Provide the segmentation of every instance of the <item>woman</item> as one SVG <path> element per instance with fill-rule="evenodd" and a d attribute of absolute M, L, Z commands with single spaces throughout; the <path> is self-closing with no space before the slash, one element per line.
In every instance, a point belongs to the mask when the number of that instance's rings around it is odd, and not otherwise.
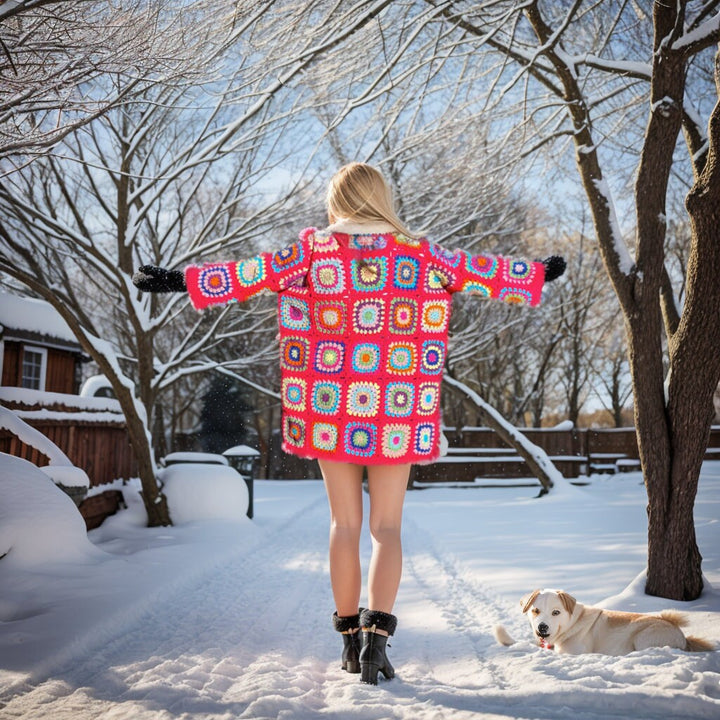
<path fill-rule="evenodd" d="M 159 292 L 187 291 L 196 309 L 246 299 L 266 289 L 278 293 L 280 336 L 284 451 L 319 461 L 329 501 L 331 519 L 329 556 L 331 582 L 336 609 L 332 624 L 343 636 L 342 669 L 360 674 L 362 682 L 376 684 L 379 671 L 388 679 L 395 675 L 386 653 L 386 639 L 394 633 L 398 619 L 392 614 L 402 572 L 401 525 L 403 503 L 412 462 L 432 462 L 440 453 L 440 389 L 446 353 L 452 293 L 462 291 L 519 304 L 538 305 L 543 283 L 561 275 L 566 265 L 561 257 L 535 262 L 448 251 L 409 232 L 395 213 L 391 191 L 380 173 L 368 164 L 352 163 L 340 169 L 331 180 L 327 194 L 328 228 L 303 230 L 299 241 L 275 253 L 262 253 L 246 260 L 187 267 L 183 273 L 145 265 L 132 279 L 140 290 Z M 362 480 L 364 467 L 368 478 L 372 551 L 368 577 L 368 609 L 359 609 L 362 576 L 358 549 L 362 524 Z"/>

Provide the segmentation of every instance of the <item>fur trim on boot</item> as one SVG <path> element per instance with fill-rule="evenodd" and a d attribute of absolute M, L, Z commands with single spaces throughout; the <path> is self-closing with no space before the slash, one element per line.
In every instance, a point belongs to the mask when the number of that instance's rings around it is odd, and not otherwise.
<path fill-rule="evenodd" d="M 391 614 L 380 611 L 370 610 L 363 610 L 360 615 L 360 624 L 363 630 L 370 630 L 373 632 L 380 630 L 385 632 L 390 636 L 394 635 L 397 625 L 397 617 Z"/>
<path fill-rule="evenodd" d="M 360 614 L 344 617 L 338 616 L 337 612 L 334 612 L 332 617 L 333 627 L 337 632 L 344 633 L 356 629 L 360 627 Z"/>

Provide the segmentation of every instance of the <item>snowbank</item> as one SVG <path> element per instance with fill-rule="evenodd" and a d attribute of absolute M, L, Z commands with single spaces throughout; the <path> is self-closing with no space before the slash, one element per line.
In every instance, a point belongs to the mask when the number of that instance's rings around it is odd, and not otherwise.
<path fill-rule="evenodd" d="M 689 614 L 689 633 L 720 641 L 720 572 L 720 462 L 704 463 L 694 518 L 708 586 L 700 599 L 690 603 L 674 603 L 642 594 L 642 573 L 646 563 L 646 496 L 640 473 L 592 477 L 590 485 L 537 499 L 537 488 L 430 489 L 408 493 L 404 521 L 404 574 L 395 609 L 400 622 L 389 653 L 398 675 L 371 688 L 339 669 L 341 642 L 329 623 L 333 605 L 327 566 L 328 506 L 321 481 L 255 483 L 256 520 L 224 521 L 214 518 L 167 528 L 147 528 L 136 484 L 124 491 L 129 506 L 88 535 L 104 553 L 103 562 L 16 570 L 0 560 L 0 705 L 7 717 L 85 720 L 249 719 L 458 720 L 630 720 L 714 720 L 720 716 L 720 652 L 692 653 L 660 647 L 620 657 L 559 655 L 536 647 L 517 600 L 533 587 L 564 587 L 584 603 L 647 612 L 669 606 Z M 497 645 L 491 631 L 495 623 L 503 623 L 519 643 L 508 648 Z M 367 569 L 371 543 L 365 527 L 361 541 L 362 567 Z M 190 482 L 203 487 L 208 470 L 193 464 Z M 12 618 L 1 610 L 10 601 L 18 611 Z M 210 496 L 223 493 L 208 476 Z M 214 511 L 226 512 L 219 499 Z"/>
<path fill-rule="evenodd" d="M 0 561 L 21 567 L 60 562 L 85 561 L 102 555 L 88 539 L 84 521 L 70 497 L 57 487 L 49 477 L 33 464 L 20 458 L 0 453 L 0 556 L 4 556 Z"/>

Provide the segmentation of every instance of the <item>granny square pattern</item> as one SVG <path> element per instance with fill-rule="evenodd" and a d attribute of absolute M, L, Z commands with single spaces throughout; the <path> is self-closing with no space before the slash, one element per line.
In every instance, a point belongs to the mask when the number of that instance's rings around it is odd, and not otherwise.
<path fill-rule="evenodd" d="M 278 311 L 283 450 L 298 456 L 362 464 L 430 462 L 439 455 L 442 372 L 445 364 L 453 293 L 462 292 L 510 303 L 534 306 L 539 304 L 545 269 L 540 262 L 446 249 L 423 238 L 414 239 L 397 233 L 348 234 L 311 229 L 302 231 L 299 241 L 273 253 L 260 253 L 241 261 L 186 267 L 185 276 L 191 301 L 197 310 L 247 299 L 262 291 L 278 293 Z"/>

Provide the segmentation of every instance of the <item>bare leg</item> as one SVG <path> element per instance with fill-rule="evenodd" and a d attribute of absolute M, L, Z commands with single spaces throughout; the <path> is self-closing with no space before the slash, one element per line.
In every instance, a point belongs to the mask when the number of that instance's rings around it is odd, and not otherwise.
<path fill-rule="evenodd" d="M 368 605 L 370 609 L 391 614 L 396 597 L 402 573 L 402 557 L 401 530 L 403 505 L 411 464 L 402 465 L 368 466 L 368 479 L 370 498 L 370 526 L 373 548 L 368 581 Z"/>
<path fill-rule="evenodd" d="M 329 554 L 331 583 L 338 617 L 346 617 L 358 614 L 362 577 L 359 554 L 359 543 L 362 525 L 363 510 L 362 505 L 362 466 L 353 464 L 322 460 L 318 460 L 324 480 L 330 508 L 330 540 Z"/>

